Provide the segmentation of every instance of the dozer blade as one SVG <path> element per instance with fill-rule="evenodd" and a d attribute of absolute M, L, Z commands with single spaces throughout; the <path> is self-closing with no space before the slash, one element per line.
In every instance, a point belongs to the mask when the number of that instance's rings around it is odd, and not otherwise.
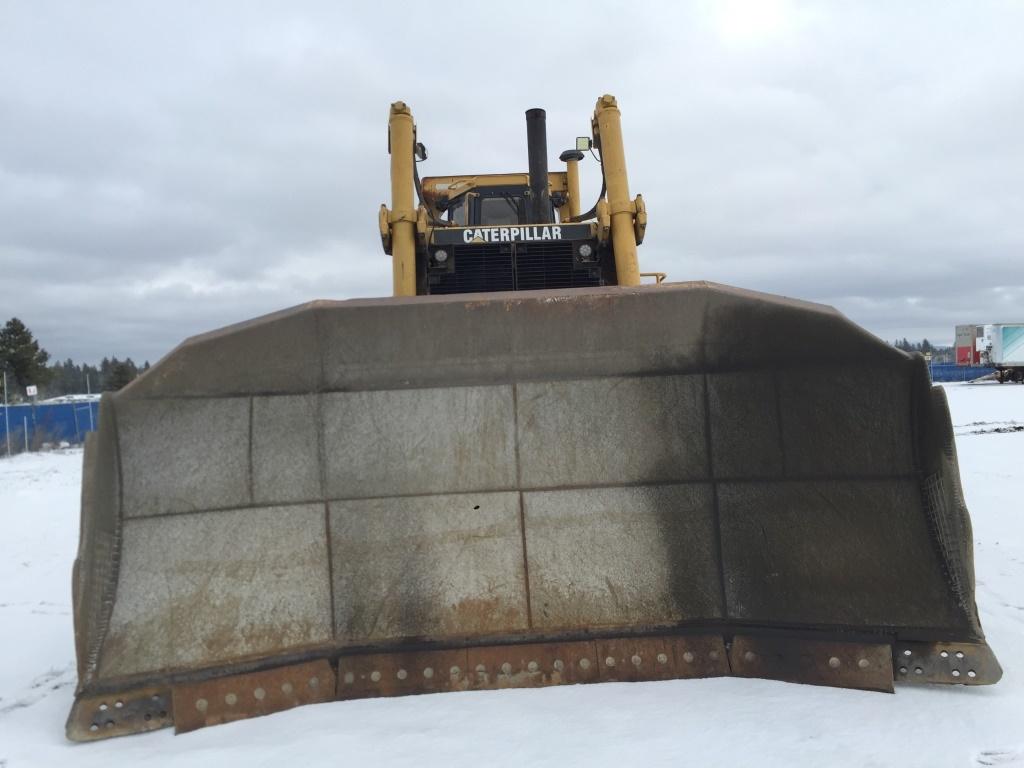
<path fill-rule="evenodd" d="M 86 445 L 81 543 L 73 581 L 79 686 L 67 729 L 70 738 L 84 740 L 175 724 L 180 731 L 320 701 L 438 691 L 730 675 L 890 691 L 894 681 L 993 684 L 1002 672 L 984 641 L 974 600 L 971 528 L 961 491 L 944 391 L 931 386 L 924 361 L 891 348 L 827 307 L 700 282 L 650 287 L 313 303 L 190 339 L 122 392 L 103 396 L 99 429 Z"/>

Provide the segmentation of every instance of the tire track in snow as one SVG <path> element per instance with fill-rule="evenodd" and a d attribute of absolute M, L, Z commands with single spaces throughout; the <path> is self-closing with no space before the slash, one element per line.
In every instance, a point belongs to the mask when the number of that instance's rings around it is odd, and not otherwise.
<path fill-rule="evenodd" d="M 38 703 L 54 692 L 75 684 L 75 666 L 74 662 L 69 662 L 62 668 L 52 668 L 34 678 L 30 684 L 27 692 L 17 698 L 11 703 L 0 708 L 0 716 L 6 715 L 14 711 L 32 706 Z"/>

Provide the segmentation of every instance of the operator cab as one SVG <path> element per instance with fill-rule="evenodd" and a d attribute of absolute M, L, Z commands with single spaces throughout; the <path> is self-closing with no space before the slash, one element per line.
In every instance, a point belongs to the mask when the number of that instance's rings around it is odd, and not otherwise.
<path fill-rule="evenodd" d="M 588 150 L 599 149 L 596 118 L 592 122 L 595 138 L 577 137 L 576 147 L 558 155 L 566 170 L 551 172 L 548 167 L 544 110 L 527 110 L 527 172 L 420 177 L 417 165 L 427 159 L 426 147 L 418 141 L 407 106 L 396 101 L 389 120 L 389 150 L 391 154 L 393 199 L 402 203 L 396 211 L 381 205 L 378 219 L 384 252 L 394 256 L 395 296 L 584 288 L 619 284 L 619 261 L 628 268 L 627 285 L 639 284 L 635 253 L 647 221 L 641 197 L 624 203 L 632 215 L 627 223 L 619 210 L 613 210 L 606 196 L 608 182 L 601 157 L 601 189 L 596 204 L 588 210 L 581 203 L 578 165 Z M 407 182 L 415 191 L 418 205 L 405 198 Z M 616 108 L 610 96 L 595 110 Z"/>
<path fill-rule="evenodd" d="M 445 220 L 456 226 L 511 226 L 529 223 L 529 190 L 527 186 L 509 185 L 508 186 L 478 187 L 472 192 L 461 195 L 447 204 Z M 550 222 L 558 222 L 556 200 L 552 200 Z"/>

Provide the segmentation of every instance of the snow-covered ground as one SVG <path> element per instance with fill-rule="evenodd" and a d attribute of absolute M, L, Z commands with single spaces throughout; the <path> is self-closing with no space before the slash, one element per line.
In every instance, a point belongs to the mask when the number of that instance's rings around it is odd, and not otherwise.
<path fill-rule="evenodd" d="M 898 687 L 896 696 L 753 680 L 721 679 L 464 693 L 326 704 L 177 736 L 169 730 L 77 746 L 63 740 L 64 721 L 71 705 L 75 680 L 69 574 L 77 543 L 80 451 L 26 455 L 0 461 L 0 768 L 31 766 L 278 766 L 282 765 L 409 766 L 638 765 L 749 766 L 1024 766 L 1024 430 L 1024 385 L 948 385 L 962 474 L 976 539 L 977 600 L 988 639 L 1006 671 L 1000 684 L 986 688 Z"/>
<path fill-rule="evenodd" d="M 87 403 L 98 402 L 101 398 L 101 394 L 72 394 L 70 395 L 64 395 L 51 398 L 40 401 L 40 404 L 54 404 L 77 403 Z"/>

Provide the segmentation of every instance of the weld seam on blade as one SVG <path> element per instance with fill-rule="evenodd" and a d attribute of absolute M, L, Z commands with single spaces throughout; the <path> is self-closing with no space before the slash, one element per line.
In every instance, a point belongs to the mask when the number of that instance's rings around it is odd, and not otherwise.
<path fill-rule="evenodd" d="M 713 543 L 716 561 L 718 578 L 720 615 L 724 617 L 728 617 L 728 607 L 726 603 L 726 597 L 722 540 L 718 488 L 718 482 L 716 478 L 713 460 L 709 384 L 709 374 L 704 373 L 702 377 L 705 436 L 706 465 L 711 487 L 714 542 Z"/>
<path fill-rule="evenodd" d="M 532 604 L 529 571 L 526 530 L 525 509 L 522 489 L 518 414 L 518 383 L 512 382 L 513 416 L 513 431 L 514 453 L 521 539 L 523 570 L 527 623 L 528 628 L 533 629 Z"/>

